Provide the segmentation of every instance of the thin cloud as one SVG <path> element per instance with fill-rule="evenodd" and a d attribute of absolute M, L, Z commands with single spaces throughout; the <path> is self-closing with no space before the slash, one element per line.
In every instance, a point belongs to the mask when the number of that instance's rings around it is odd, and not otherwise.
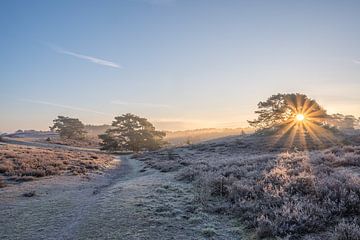
<path fill-rule="evenodd" d="M 135 1 L 139 1 L 152 5 L 167 5 L 172 4 L 176 2 L 176 0 L 137 0 Z"/>
<path fill-rule="evenodd" d="M 66 105 L 44 101 L 29 99 L 18 99 L 21 101 L 31 103 L 44 105 L 56 107 L 66 109 L 91 113 L 102 115 L 110 115 L 104 112 L 98 111 L 91 109 L 78 107 Z"/>
<path fill-rule="evenodd" d="M 360 64 L 360 59 L 355 59 L 352 61 L 356 64 Z"/>
<path fill-rule="evenodd" d="M 114 68 L 120 69 L 124 68 L 122 66 L 114 62 L 106 60 L 91 56 L 81 54 L 77 53 L 67 50 L 54 46 L 50 45 L 51 48 L 55 51 L 61 54 L 63 54 L 71 56 L 88 61 L 96 64 Z"/>
<path fill-rule="evenodd" d="M 153 107 L 151 108 L 170 108 L 170 106 L 165 104 L 150 103 L 134 102 L 129 102 L 117 100 L 113 100 L 112 102 L 111 100 L 111 104 L 117 105 L 134 106 Z"/>

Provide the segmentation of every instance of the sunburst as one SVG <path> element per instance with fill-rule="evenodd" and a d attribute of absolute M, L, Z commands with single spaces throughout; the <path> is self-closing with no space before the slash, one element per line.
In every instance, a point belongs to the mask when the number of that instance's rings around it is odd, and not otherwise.
<path fill-rule="evenodd" d="M 296 138 L 304 148 L 307 148 L 311 139 L 311 144 L 322 145 L 324 140 L 332 142 L 335 142 L 336 140 L 334 136 L 330 131 L 323 127 L 326 117 L 326 112 L 322 108 L 317 105 L 315 101 L 302 97 L 297 94 L 296 99 L 286 99 L 287 104 L 289 109 L 287 117 L 284 121 L 279 128 L 277 135 L 275 139 L 274 144 L 276 144 L 280 139 L 284 139 L 287 146 L 292 147 Z"/>
<path fill-rule="evenodd" d="M 302 121 L 306 120 L 305 119 L 305 116 L 303 114 L 299 113 L 300 114 L 296 114 L 296 120 L 301 122 Z"/>

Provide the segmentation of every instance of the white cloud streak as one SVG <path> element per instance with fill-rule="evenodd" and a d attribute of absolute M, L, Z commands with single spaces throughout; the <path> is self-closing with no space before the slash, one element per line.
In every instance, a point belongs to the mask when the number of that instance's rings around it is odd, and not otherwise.
<path fill-rule="evenodd" d="M 44 105 L 56 107 L 66 109 L 78 111 L 92 113 L 102 115 L 109 115 L 109 114 L 104 112 L 98 111 L 91 109 L 79 107 L 72 106 L 55 103 L 50 102 L 46 101 L 35 100 L 31 99 L 18 99 L 21 101 L 31 103 Z"/>
<path fill-rule="evenodd" d="M 360 64 L 360 59 L 355 59 L 352 61 L 356 64 Z"/>
<path fill-rule="evenodd" d="M 171 106 L 164 104 L 149 103 L 133 102 L 129 102 L 118 100 L 114 100 L 110 102 L 112 103 L 111 104 L 117 105 L 132 106 L 140 106 L 144 107 L 159 108 L 170 108 Z"/>
<path fill-rule="evenodd" d="M 135 1 L 139 1 L 152 5 L 168 5 L 172 4 L 176 2 L 176 0 L 137 0 Z"/>
<path fill-rule="evenodd" d="M 91 56 L 81 54 L 77 53 L 67 50 L 58 47 L 52 46 L 51 47 L 52 49 L 57 52 L 61 54 L 63 54 L 71 56 L 88 61 L 96 64 L 114 68 L 120 69 L 124 68 L 122 66 L 114 62 L 106 60 Z"/>

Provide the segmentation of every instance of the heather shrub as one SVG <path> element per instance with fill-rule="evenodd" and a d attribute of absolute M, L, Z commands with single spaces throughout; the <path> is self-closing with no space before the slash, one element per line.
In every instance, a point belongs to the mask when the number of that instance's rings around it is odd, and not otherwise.
<path fill-rule="evenodd" d="M 0 173 L 4 174 L 8 173 L 13 172 L 14 168 L 13 164 L 12 164 L 11 160 L 5 159 L 4 160 L 0 162 Z"/>
<path fill-rule="evenodd" d="M 211 197 L 213 190 L 211 185 L 212 183 L 212 177 L 211 173 L 202 173 L 200 177 L 198 178 L 194 184 L 195 188 L 195 201 L 199 202 L 204 205 L 207 205 L 208 201 L 212 198 Z"/>
<path fill-rule="evenodd" d="M 273 235 L 273 225 L 271 221 L 266 217 L 263 215 L 257 218 L 257 221 L 258 225 L 256 229 L 256 236 L 261 239 L 267 237 L 272 237 Z"/>
<path fill-rule="evenodd" d="M 178 173 L 176 174 L 175 178 L 178 180 L 182 181 L 191 182 L 195 180 L 197 175 L 199 171 L 196 169 L 189 167 L 188 168 L 184 168 L 180 169 Z"/>
<path fill-rule="evenodd" d="M 27 181 L 42 177 L 62 174 L 67 173 L 76 174 L 85 174 L 91 171 L 95 171 L 103 169 L 111 164 L 113 157 L 109 155 L 86 152 L 57 149 L 50 149 L 30 147 L 26 147 L 7 145 L 0 145 L 0 174 L 6 176 L 8 180 L 13 180 L 18 182 Z"/>
<path fill-rule="evenodd" d="M 250 228 L 254 229 L 258 238 L 273 237 L 283 239 L 328 239 L 323 236 L 330 236 L 336 239 L 360 239 L 356 234 L 359 227 L 355 219 L 360 216 L 360 146 L 336 146 L 324 150 L 280 152 L 281 148 L 274 148 L 274 153 L 269 153 L 267 142 L 263 148 L 259 142 L 246 142 L 245 139 L 239 140 L 235 138 L 223 144 L 215 143 L 192 145 L 187 148 L 180 148 L 171 151 L 176 152 L 175 159 L 170 159 L 165 152 L 148 154 L 138 157 L 149 165 L 154 165 L 155 161 L 179 164 L 176 178 L 182 181 L 193 182 L 196 201 L 204 206 L 209 211 L 230 213 L 237 217 Z M 342 221 L 347 218 L 347 222 Z"/>
<path fill-rule="evenodd" d="M 34 191 L 28 191 L 30 192 L 26 192 L 22 194 L 22 196 L 27 197 L 32 197 L 36 196 L 36 192 Z"/>
<path fill-rule="evenodd" d="M 210 227 L 205 227 L 207 228 L 202 229 L 202 231 L 201 231 L 203 236 L 208 237 L 212 237 L 216 235 L 216 230 L 214 228 Z"/>
<path fill-rule="evenodd" d="M 6 186 L 5 182 L 4 181 L 2 176 L 0 176 L 0 188 L 2 188 Z"/>
<path fill-rule="evenodd" d="M 356 240 L 360 239 L 360 228 L 358 224 L 354 221 L 350 222 L 342 221 L 335 227 L 335 231 L 334 229 L 333 234 L 332 240 Z"/>

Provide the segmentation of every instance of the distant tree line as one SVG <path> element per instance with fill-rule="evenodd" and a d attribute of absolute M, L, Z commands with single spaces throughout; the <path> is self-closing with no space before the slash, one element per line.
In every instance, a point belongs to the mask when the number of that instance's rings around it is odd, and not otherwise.
<path fill-rule="evenodd" d="M 360 127 L 360 118 L 356 118 L 355 116 L 351 115 L 345 115 L 337 113 L 338 114 L 333 114 L 329 116 L 327 120 L 329 123 L 330 124 L 336 127 L 340 130 L 346 131 L 347 130 L 353 130 Z"/>

